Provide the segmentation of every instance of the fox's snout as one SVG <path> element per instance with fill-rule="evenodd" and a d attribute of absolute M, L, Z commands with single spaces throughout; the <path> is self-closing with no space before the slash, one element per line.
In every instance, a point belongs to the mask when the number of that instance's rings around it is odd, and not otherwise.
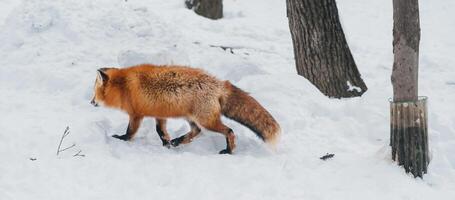
<path fill-rule="evenodd" d="M 96 107 L 98 107 L 99 106 L 97 102 L 95 102 L 95 99 L 93 99 L 90 101 L 90 105 L 91 104 Z"/>

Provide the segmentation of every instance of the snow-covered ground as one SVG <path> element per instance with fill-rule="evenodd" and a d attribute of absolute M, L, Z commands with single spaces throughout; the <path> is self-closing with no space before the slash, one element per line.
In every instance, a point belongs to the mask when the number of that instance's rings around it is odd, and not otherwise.
<path fill-rule="evenodd" d="M 337 2 L 345 32 L 359 69 L 369 89 L 361 98 L 337 100 L 324 97 L 305 79 L 296 74 L 284 0 L 224 0 L 225 18 L 215 21 L 203 18 L 184 8 L 183 0 L 60 0 L 1 0 L 0 15 L 0 199 L 259 199 L 455 199 L 455 41 L 452 36 L 455 31 L 455 2 L 450 0 L 420 1 L 422 34 L 420 61 L 420 94 L 429 97 L 429 128 L 432 159 L 425 179 L 414 179 L 391 161 L 389 147 L 389 108 L 388 99 L 392 94 L 390 79 L 392 60 L 392 1 L 376 0 L 345 0 Z M 222 79 L 228 79 L 254 96 L 276 117 L 284 131 L 276 153 L 271 151 L 245 127 L 225 119 L 238 137 L 238 147 L 234 155 L 217 155 L 226 144 L 222 135 L 206 131 L 192 143 L 178 148 L 167 149 L 162 147 L 151 119 L 145 120 L 135 139 L 129 143 L 113 139 L 109 135 L 123 133 L 127 125 L 127 116 L 119 111 L 93 107 L 89 104 L 97 68 L 109 66 L 126 66 L 146 62 L 161 64 L 183 64 L 202 68 Z M 189 129 L 183 120 L 171 120 L 168 129 L 173 137 L 183 134 Z M 64 139 L 62 147 L 75 146 L 56 155 L 57 147 L 66 125 L 72 132 Z M 234 54 L 210 45 L 234 46 Z M 335 157 L 324 162 L 318 158 L 327 153 L 334 153 Z M 86 157 L 72 156 L 80 151 Z"/>

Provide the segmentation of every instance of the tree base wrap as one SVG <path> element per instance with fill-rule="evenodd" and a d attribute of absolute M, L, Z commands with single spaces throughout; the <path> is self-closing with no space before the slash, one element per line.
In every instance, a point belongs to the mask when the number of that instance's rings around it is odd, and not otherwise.
<path fill-rule="evenodd" d="M 391 135 L 390 140 L 390 145 L 392 148 L 392 159 L 405 169 L 406 173 L 411 172 L 416 177 L 422 177 L 424 173 L 427 173 L 427 169 L 429 162 L 429 155 L 427 123 L 427 97 L 419 97 L 418 101 L 400 102 L 396 102 L 390 101 L 390 109 L 391 113 L 390 122 Z"/>

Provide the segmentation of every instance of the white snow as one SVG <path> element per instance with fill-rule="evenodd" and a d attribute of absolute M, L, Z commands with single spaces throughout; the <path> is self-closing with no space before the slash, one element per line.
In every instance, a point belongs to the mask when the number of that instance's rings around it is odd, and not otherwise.
<path fill-rule="evenodd" d="M 360 93 L 361 91 L 362 93 L 362 89 L 360 87 L 352 85 L 350 82 L 351 81 L 346 81 L 346 83 L 348 87 L 347 91 L 353 91 L 355 90 Z"/>
<path fill-rule="evenodd" d="M 389 142 L 389 99 L 392 95 L 390 78 L 393 59 L 392 48 L 392 2 L 381 0 L 346 0 L 337 2 L 345 33 L 359 69 L 369 89 L 361 98 L 336 100 L 325 97 L 305 79 L 297 75 L 294 65 L 292 44 L 287 22 L 285 0 L 224 0 L 225 19 L 214 21 L 200 17 L 184 7 L 183 0 L 88 0 L 80 1 L 60 0 L 2 0 L 0 14 L 0 199 L 266 199 L 454 199 L 455 195 L 455 70 L 455 42 L 452 38 L 455 31 L 455 2 L 446 0 L 420 1 L 422 33 L 420 55 L 419 93 L 429 97 L 429 135 L 432 160 L 424 179 L 415 179 L 391 161 Z M 130 142 L 115 140 L 110 135 L 123 133 L 127 125 L 127 115 L 119 111 L 90 106 L 90 102 L 97 67 L 134 65 L 143 62 L 183 64 L 202 68 L 222 79 L 228 79 L 251 94 L 275 116 L 282 128 L 282 136 L 276 152 L 271 151 L 248 129 L 232 121 L 224 119 L 237 135 L 237 148 L 234 155 L 217 155 L 218 151 L 225 147 L 225 139 L 219 134 L 206 131 L 190 144 L 170 149 L 162 147 L 152 119 L 145 120 L 135 139 Z M 183 134 L 190 129 L 183 120 L 171 120 L 168 128 L 173 138 Z M 77 145 L 56 156 L 57 147 L 66 125 L 72 132 L 64 139 L 62 147 Z M 232 46 L 234 54 L 211 45 Z M 335 153 L 334 157 L 326 161 L 318 159 L 327 153 Z M 72 156 L 80 151 L 86 157 Z"/>

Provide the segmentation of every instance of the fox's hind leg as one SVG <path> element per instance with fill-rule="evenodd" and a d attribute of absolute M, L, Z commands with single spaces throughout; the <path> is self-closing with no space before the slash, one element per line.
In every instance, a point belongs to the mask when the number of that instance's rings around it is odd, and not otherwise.
<path fill-rule="evenodd" d="M 194 122 L 189 120 L 190 121 L 188 121 L 191 127 L 191 131 L 184 135 L 179 137 L 172 140 L 171 141 L 172 146 L 176 147 L 177 146 L 181 144 L 186 144 L 191 142 L 193 138 L 197 136 L 201 131 L 200 127 Z"/>
<path fill-rule="evenodd" d="M 112 137 L 122 140 L 127 141 L 131 139 L 136 133 L 140 125 L 143 118 L 143 116 L 130 116 L 129 118 L 129 122 L 128 127 L 126 133 L 127 134 L 121 135 L 113 135 Z"/>
<path fill-rule="evenodd" d="M 156 118 L 156 130 L 162 142 L 163 146 L 170 147 L 170 137 L 166 129 L 166 119 L 162 119 Z"/>
<path fill-rule="evenodd" d="M 227 145 L 226 149 L 220 151 L 219 153 L 222 154 L 232 154 L 233 151 L 236 145 L 235 144 L 235 136 L 233 130 L 225 125 L 221 122 L 220 116 L 218 116 L 218 117 L 211 121 L 206 121 L 200 122 L 203 127 L 208 129 L 209 130 L 221 133 L 222 134 L 226 137 L 226 141 Z"/>

